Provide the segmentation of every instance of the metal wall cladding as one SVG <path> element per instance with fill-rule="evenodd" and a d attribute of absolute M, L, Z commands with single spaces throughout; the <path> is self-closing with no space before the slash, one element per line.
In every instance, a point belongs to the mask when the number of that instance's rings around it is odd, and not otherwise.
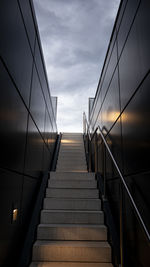
<path fill-rule="evenodd" d="M 57 128 L 52 106 L 51 100 L 41 48 L 32 2 L 20 0 L 9 1 L 3 0 L 0 3 L 0 34 L 1 38 L 0 47 L 0 149 L 0 204 L 1 208 L 0 233 L 0 246 L 2 249 L 0 256 L 0 265 L 5 266 L 16 266 L 30 219 L 35 199 L 42 175 L 42 172 L 49 169 L 51 162 L 57 134 Z M 13 208 L 18 209 L 18 214 L 17 221 L 13 222 L 12 217 Z"/>
<path fill-rule="evenodd" d="M 149 14 L 150 6 L 150 1 L 142 0 L 144 1 L 122 1 L 113 33 L 110 46 L 111 51 L 108 51 L 105 63 L 97 91 L 96 96 L 90 118 L 91 124 L 95 129 L 99 124 L 103 132 L 109 146 L 119 167 L 123 174 L 130 189 L 135 202 L 140 212 L 147 227 L 150 232 L 150 216 L 149 212 L 150 200 L 149 194 L 150 186 L 150 171 L 149 158 L 150 136 L 150 107 L 149 103 L 150 95 L 150 55 L 149 51 L 150 43 L 150 18 Z M 141 226 L 136 218 L 126 193 L 124 191 L 124 202 L 123 206 L 124 212 L 124 241 L 127 247 L 126 255 L 125 266 L 142 266 L 147 267 L 150 263 L 149 254 L 143 251 L 147 251 L 148 245 Z M 119 224 L 119 195 L 118 176 L 113 165 L 110 162 L 109 156 L 106 154 L 107 161 L 106 162 L 107 182 L 109 197 L 116 222 Z M 102 158 L 102 150 L 99 145 L 98 156 Z M 103 168 L 102 164 L 99 160 L 99 171 L 101 172 Z M 110 61 L 107 57 L 111 54 Z M 112 45 L 115 40 L 115 46 Z M 116 47 L 117 55 L 114 49 Z M 132 253 L 128 253 L 131 249 Z"/>

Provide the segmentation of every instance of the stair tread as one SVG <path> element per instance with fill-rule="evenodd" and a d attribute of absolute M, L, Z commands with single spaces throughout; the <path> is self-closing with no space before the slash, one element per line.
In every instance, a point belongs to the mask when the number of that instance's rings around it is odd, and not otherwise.
<path fill-rule="evenodd" d="M 61 246 L 66 247 L 95 247 L 95 248 L 102 247 L 110 248 L 110 246 L 108 242 L 106 241 L 95 241 L 97 242 L 93 241 L 58 241 L 60 240 L 56 241 L 38 240 L 34 243 L 34 246 L 53 246 L 57 247 Z"/>
<path fill-rule="evenodd" d="M 60 224 L 62 223 L 58 224 L 54 224 L 54 223 L 52 224 L 39 224 L 38 227 L 45 227 L 43 228 L 52 227 L 61 227 L 68 228 L 66 227 L 70 228 L 74 227 L 75 228 L 79 227 L 84 228 L 82 227 L 87 228 L 106 229 L 108 228 L 104 225 L 92 224 Z"/>
<path fill-rule="evenodd" d="M 40 212 L 53 213 L 57 213 L 55 212 L 59 213 L 63 213 L 61 212 L 66 213 L 71 213 L 69 212 L 75 213 L 79 213 L 83 214 L 83 213 L 87 214 L 88 213 L 93 214 L 97 213 L 101 214 L 104 212 L 102 211 L 98 211 L 100 210 L 94 211 L 96 210 L 92 211 L 94 210 L 62 210 L 64 209 L 60 210 L 62 209 L 58 210 L 60 209 L 56 210 L 48 209 L 49 210 L 44 209 Z"/>
<path fill-rule="evenodd" d="M 96 202 L 101 202 L 101 200 L 97 198 L 98 199 L 93 198 L 92 200 L 92 198 L 90 199 L 86 198 L 80 199 L 81 198 L 77 199 L 79 198 L 74 199 L 67 197 L 69 198 L 62 198 L 64 197 L 60 198 L 62 197 L 58 198 L 52 197 L 54 198 L 48 197 L 43 198 L 46 199 L 56 199 L 58 201 L 70 201 L 74 202 L 72 201 L 79 202 L 77 201 L 81 202 L 88 201 L 86 202 L 90 201 L 91 203 L 91 201 Z"/>
<path fill-rule="evenodd" d="M 83 263 L 79 262 L 32 262 L 29 267 L 112 267 L 114 266 L 110 263 L 94 263 L 96 262 L 92 263 L 82 262 Z"/>

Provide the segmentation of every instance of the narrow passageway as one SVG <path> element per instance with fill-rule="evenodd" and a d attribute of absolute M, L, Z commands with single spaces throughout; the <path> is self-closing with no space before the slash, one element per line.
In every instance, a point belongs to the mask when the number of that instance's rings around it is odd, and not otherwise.
<path fill-rule="evenodd" d="M 64 133 L 62 136 L 58 159 L 57 161 L 56 172 L 51 172 L 43 203 L 43 208 L 41 211 L 41 216 L 37 231 L 37 239 L 33 247 L 32 263 L 31 263 L 30 267 L 84 267 L 111 267 L 111 248 L 107 241 L 107 229 L 104 223 L 104 215 L 101 209 L 101 201 L 98 193 L 97 184 L 94 173 L 88 173 L 86 163 L 83 139 L 83 135 L 78 133 Z"/>

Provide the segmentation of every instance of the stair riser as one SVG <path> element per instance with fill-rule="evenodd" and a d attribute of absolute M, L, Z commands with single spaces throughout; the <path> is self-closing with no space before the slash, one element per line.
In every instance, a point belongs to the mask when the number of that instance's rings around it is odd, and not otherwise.
<path fill-rule="evenodd" d="M 95 174 L 91 173 L 76 173 L 78 174 L 74 173 L 64 173 L 50 172 L 50 179 L 68 179 L 72 180 L 70 179 L 77 180 L 91 180 L 95 179 Z"/>
<path fill-rule="evenodd" d="M 58 164 L 57 169 L 58 171 L 59 169 L 62 170 L 66 170 L 67 171 L 68 170 L 73 171 L 77 170 L 81 171 L 85 170 L 83 171 L 87 171 L 87 167 L 85 166 L 76 166 L 78 165 L 69 166 L 65 165 L 67 166 L 62 165 L 64 166 L 59 166 Z"/>
<path fill-rule="evenodd" d="M 61 155 L 60 153 L 59 156 L 63 156 L 61 157 L 65 156 L 69 157 L 68 156 L 74 157 L 72 156 L 77 157 L 79 156 L 80 157 L 85 157 L 85 152 L 83 151 L 77 151 L 79 150 L 75 151 L 77 150 L 71 151 L 67 151 L 69 150 L 65 151 L 61 151 Z"/>
<path fill-rule="evenodd" d="M 99 248 L 73 247 L 59 247 L 39 246 L 34 246 L 33 251 L 33 261 L 62 261 L 91 262 L 111 262 L 111 253 L 110 248 Z"/>
<path fill-rule="evenodd" d="M 63 156 L 61 159 L 59 156 L 57 163 L 58 165 L 58 163 L 65 164 L 67 163 L 65 162 L 69 162 L 71 164 L 76 164 L 74 163 L 78 164 L 82 164 L 81 165 L 86 163 L 85 159 L 82 158 L 81 160 L 78 156 L 78 158 L 76 157 L 72 158 L 74 157 L 69 157 Z"/>
<path fill-rule="evenodd" d="M 79 210 L 100 210 L 101 208 L 101 201 L 99 200 L 89 200 L 67 199 L 59 199 L 45 198 L 44 201 L 44 206 L 43 204 L 44 209 L 56 209 Z"/>
<path fill-rule="evenodd" d="M 68 161 L 64 162 L 66 163 L 58 163 L 57 165 L 57 169 L 62 168 L 63 169 L 67 168 L 68 169 L 72 168 L 83 169 L 87 169 L 87 168 L 86 164 L 79 164 L 74 162 L 73 164 L 71 161 L 71 163 Z"/>
<path fill-rule="evenodd" d="M 93 188 L 97 188 L 97 184 L 96 181 L 61 181 L 53 180 L 49 180 L 48 186 L 52 188 L 90 188 L 88 189 Z"/>
<path fill-rule="evenodd" d="M 63 159 L 58 159 L 57 164 L 58 165 L 59 164 L 63 165 L 64 163 L 65 165 L 68 164 L 72 165 L 77 164 L 83 166 L 81 165 L 86 165 L 86 161 L 84 160 L 80 161 L 82 160 L 72 159 L 71 157 L 69 158 L 64 157 Z"/>
<path fill-rule="evenodd" d="M 112 267 L 114 266 L 110 263 L 81 263 L 77 262 L 79 263 L 71 262 L 44 262 L 42 263 L 38 262 L 34 262 L 32 263 L 31 263 L 29 267 Z"/>
<path fill-rule="evenodd" d="M 107 238 L 107 233 L 106 228 L 104 229 L 105 228 L 99 229 L 101 228 L 84 227 L 38 227 L 37 238 L 40 240 L 75 240 L 80 241 L 85 240 L 96 241 L 94 240 L 101 241 L 105 241 Z"/>
<path fill-rule="evenodd" d="M 104 218 L 103 213 L 93 213 L 95 214 L 87 213 L 82 212 L 84 213 L 64 212 L 45 212 L 41 211 L 41 223 L 47 223 L 45 224 L 52 223 L 64 223 L 87 224 L 103 224 L 104 222 Z"/>
<path fill-rule="evenodd" d="M 78 142 L 79 143 L 71 143 L 61 144 L 60 149 L 75 149 L 73 148 L 78 149 L 84 150 L 84 145 L 83 144 Z"/>
<path fill-rule="evenodd" d="M 97 199 L 99 197 L 98 192 L 98 190 L 96 189 L 90 189 L 92 190 L 84 189 L 53 189 L 47 188 L 46 191 L 46 197 L 64 198 L 77 198 L 81 199 L 88 198 L 93 198 Z"/>
<path fill-rule="evenodd" d="M 64 164 L 68 163 L 73 164 L 80 164 L 80 165 L 84 164 L 85 165 L 86 164 L 86 160 L 84 159 L 81 160 L 80 158 L 72 158 L 71 156 L 69 157 L 64 156 L 63 158 L 59 158 L 57 162 L 57 164 L 61 164 L 59 163 Z"/>

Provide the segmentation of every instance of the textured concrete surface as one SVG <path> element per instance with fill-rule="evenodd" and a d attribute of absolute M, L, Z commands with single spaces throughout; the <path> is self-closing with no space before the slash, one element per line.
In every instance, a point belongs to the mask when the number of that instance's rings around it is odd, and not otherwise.
<path fill-rule="evenodd" d="M 76 261 L 95 262 L 111 262 L 111 249 L 108 243 L 106 242 L 101 241 L 103 242 L 75 241 L 38 241 L 40 240 L 36 241 L 33 247 L 33 261 Z"/>
<path fill-rule="evenodd" d="M 104 224 L 104 215 L 102 210 L 101 212 L 101 202 L 100 200 L 94 173 L 88 173 L 86 164 L 82 134 L 67 134 L 63 134 L 57 165 L 57 172 L 50 172 L 50 177 L 43 202 L 43 208 L 41 211 L 41 218 L 40 223 L 37 229 L 37 241 L 34 243 L 33 248 L 32 262 L 30 267 L 112 267 L 111 260 L 111 248 L 107 241 L 107 228 Z"/>
<path fill-rule="evenodd" d="M 45 198 L 44 201 L 43 208 L 46 209 L 55 209 L 74 210 L 100 210 L 101 208 L 101 200 L 97 199 L 71 199 L 65 198 L 67 199 L 59 198 Z"/>
<path fill-rule="evenodd" d="M 72 262 L 43 262 L 45 263 L 38 262 L 34 262 L 29 266 L 32 267 L 112 267 L 114 266 L 110 263 L 86 263 L 76 262 L 78 263 Z"/>
<path fill-rule="evenodd" d="M 107 239 L 107 230 L 106 226 L 102 225 L 76 224 L 40 224 L 38 227 L 37 238 L 40 240 L 73 240 L 82 241 L 86 240 L 93 241 L 106 241 Z"/>

